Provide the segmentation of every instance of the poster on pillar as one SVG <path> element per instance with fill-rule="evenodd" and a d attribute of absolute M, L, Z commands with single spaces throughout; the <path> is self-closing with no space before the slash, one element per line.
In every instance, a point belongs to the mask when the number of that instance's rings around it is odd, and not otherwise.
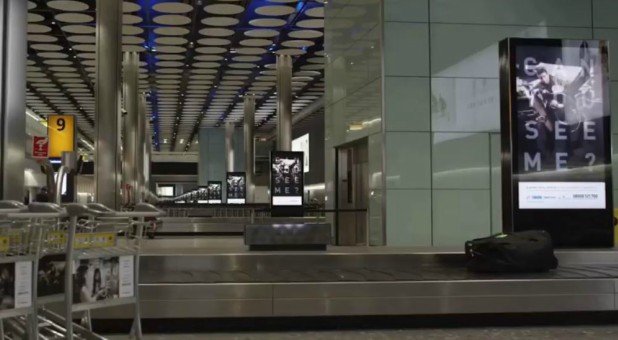
<path fill-rule="evenodd" d="M 208 181 L 207 185 L 208 199 L 208 203 L 211 204 L 221 204 L 222 202 L 222 182 L 220 181 Z"/>
<path fill-rule="evenodd" d="M 273 151 L 271 154 L 271 172 L 270 187 L 272 216 L 287 217 L 303 216 L 304 192 L 303 152 Z"/>
<path fill-rule="evenodd" d="M 227 194 L 227 204 L 246 204 L 246 174 L 243 172 L 229 172 L 226 174 Z"/>
<path fill-rule="evenodd" d="M 613 247 L 613 207 L 612 200 L 610 107 L 608 65 L 608 48 L 605 41 L 592 40 L 521 39 L 505 39 L 500 43 L 501 121 L 502 151 L 503 227 L 504 231 L 545 230 L 550 233 L 555 245 L 559 247 Z"/>

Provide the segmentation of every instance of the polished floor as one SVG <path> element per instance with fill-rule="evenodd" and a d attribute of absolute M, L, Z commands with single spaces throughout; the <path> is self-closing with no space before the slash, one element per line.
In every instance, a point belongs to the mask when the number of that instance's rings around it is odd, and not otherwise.
<path fill-rule="evenodd" d="M 438 329 L 388 330 L 362 331 L 341 331 L 307 332 L 257 333 L 219 333 L 184 335 L 146 335 L 143 340 L 195 340 L 199 339 L 218 340 L 330 340 L 456 340 L 464 339 L 479 340 L 507 339 L 512 340 L 542 340 L 549 339 L 572 340 L 592 339 L 597 340 L 613 340 L 618 339 L 618 326 L 579 326 L 575 327 L 537 327 L 515 328 L 472 328 Z M 109 338 L 114 340 L 127 338 L 120 335 Z"/>

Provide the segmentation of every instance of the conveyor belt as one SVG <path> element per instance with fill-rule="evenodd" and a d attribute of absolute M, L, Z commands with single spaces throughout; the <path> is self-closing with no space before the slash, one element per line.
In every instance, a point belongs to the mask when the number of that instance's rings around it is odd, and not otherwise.
<path fill-rule="evenodd" d="M 180 247 L 174 248 L 162 247 L 158 249 L 146 247 L 141 269 L 141 300 L 145 318 L 165 319 L 170 318 L 219 318 L 256 317 L 442 314 L 559 312 L 574 311 L 618 311 L 618 251 L 562 251 L 557 253 L 561 265 L 557 270 L 545 273 L 500 275 L 483 275 L 466 272 L 464 255 L 451 249 L 435 254 L 436 249 L 350 248 L 331 248 L 325 252 L 249 252 L 239 243 L 233 248 L 221 247 L 223 243 L 233 247 L 235 240 L 217 239 L 208 243 L 193 239 L 183 248 L 180 239 L 164 243 Z M 131 314 L 128 310 L 113 309 L 95 316 L 99 318 L 123 318 Z"/>
<path fill-rule="evenodd" d="M 143 283 L 169 283 L 173 284 L 190 283 L 245 283 L 332 282 L 419 281 L 436 281 L 445 280 L 449 281 L 472 280 L 522 280 L 541 279 L 545 280 L 568 279 L 587 279 L 618 278 L 618 265 L 609 265 L 605 264 L 591 265 L 571 265 L 561 266 L 556 270 L 545 273 L 521 274 L 502 274 L 498 275 L 470 273 L 463 268 L 451 268 L 447 267 L 399 268 L 392 267 L 378 268 L 374 267 L 340 268 L 316 267 L 312 268 L 292 269 L 284 268 L 258 271 L 234 270 L 173 271 L 155 272 L 142 271 Z"/>

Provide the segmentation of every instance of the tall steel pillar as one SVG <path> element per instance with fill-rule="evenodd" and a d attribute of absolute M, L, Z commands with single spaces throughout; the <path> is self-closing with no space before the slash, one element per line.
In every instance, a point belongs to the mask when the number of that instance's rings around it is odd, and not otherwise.
<path fill-rule="evenodd" d="M 136 202 L 144 202 L 144 196 L 147 192 L 147 188 L 145 186 L 145 166 L 147 141 L 146 132 L 148 122 L 146 118 L 147 112 L 147 106 L 145 94 L 141 93 L 138 98 L 137 133 L 137 143 L 136 166 L 136 173 L 137 177 L 136 180 L 137 184 L 136 193 Z"/>
<path fill-rule="evenodd" d="M 113 209 L 118 209 L 120 204 L 121 167 L 120 152 L 120 128 L 119 119 L 121 111 L 121 68 L 122 64 L 121 51 L 122 0 L 96 0 L 96 60 L 97 64 L 96 75 L 96 84 L 95 127 L 96 131 L 95 142 L 95 200 Z"/>
<path fill-rule="evenodd" d="M 234 172 L 234 156 L 235 152 L 234 147 L 234 132 L 235 128 L 233 123 L 227 122 L 225 126 L 225 152 L 226 172 Z"/>
<path fill-rule="evenodd" d="M 292 57 L 288 55 L 277 55 L 276 63 L 277 81 L 277 150 L 282 151 L 291 151 L 292 133 Z"/>
<path fill-rule="evenodd" d="M 123 184 L 124 202 L 129 205 L 133 205 L 139 201 L 138 194 L 138 167 L 137 156 L 140 152 L 139 146 L 138 135 L 139 126 L 138 123 L 139 115 L 138 110 L 139 106 L 138 89 L 138 70 L 139 56 L 137 52 L 124 52 L 123 61 L 123 100 L 126 113 L 123 119 L 123 172 L 122 176 L 123 180 Z"/>
<path fill-rule="evenodd" d="M 25 127 L 26 117 L 26 67 L 27 45 L 27 1 L 21 0 L 1 0 L 0 5 L 0 127 L 0 199 L 23 201 L 25 193 L 24 180 L 26 137 Z"/>
<path fill-rule="evenodd" d="M 254 175 L 255 153 L 254 141 L 255 119 L 255 107 L 256 103 L 254 95 L 245 95 L 244 100 L 244 167 L 246 178 L 246 197 L 247 203 L 254 203 Z"/>

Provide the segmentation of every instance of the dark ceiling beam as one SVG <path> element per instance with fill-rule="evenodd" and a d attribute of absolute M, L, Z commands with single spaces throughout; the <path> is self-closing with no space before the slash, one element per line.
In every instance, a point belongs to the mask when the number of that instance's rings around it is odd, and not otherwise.
<path fill-rule="evenodd" d="M 196 3 L 200 0 L 196 0 L 193 5 L 193 9 L 191 13 L 191 25 L 187 39 L 188 41 L 186 45 L 187 51 L 184 63 L 186 66 L 182 66 L 183 70 L 181 83 L 179 89 L 179 100 L 175 117 L 174 122 L 171 139 L 169 145 L 169 150 L 173 152 L 176 146 L 177 137 L 183 118 L 183 113 L 185 101 L 184 95 L 186 94 L 188 84 L 190 80 L 191 70 L 188 66 L 192 65 L 195 54 L 195 48 L 198 47 L 197 42 L 199 35 L 199 28 L 200 18 L 199 14 L 201 10 L 200 6 Z"/>
<path fill-rule="evenodd" d="M 231 60 L 231 59 L 238 54 L 232 54 L 229 52 L 224 54 L 224 58 L 221 62 L 221 66 L 218 70 L 213 81 L 213 85 L 209 91 L 203 107 L 199 115 L 194 123 L 192 132 L 187 140 L 183 151 L 188 151 L 192 143 L 199 132 L 200 127 L 203 120 L 207 114 L 208 109 L 216 93 L 217 88 L 216 84 L 221 82 L 224 70 L 227 70 Z M 231 40 L 231 46 L 233 47 L 238 46 L 240 41 L 244 38 L 244 32 L 236 30 Z M 205 15 L 195 20 L 194 21 L 194 27 L 191 33 L 195 33 L 196 36 L 199 36 L 199 25 L 196 24 L 208 16 Z M 243 6 L 246 10 L 251 0 L 243 0 L 236 4 Z M 233 101 L 221 116 L 225 116 L 234 107 L 235 103 Z M 236 16 L 240 24 L 242 22 L 244 14 L 245 16 L 247 11 L 243 11 Z M 198 0 L 195 1 L 200 1 L 205 5 L 204 1 Z M 195 43 L 197 49 L 197 37 Z M 247 87 L 249 85 L 245 85 L 243 89 Z"/>
<path fill-rule="evenodd" d="M 49 70 L 49 66 L 43 63 L 42 59 L 37 56 L 37 52 L 29 47 L 28 51 L 29 59 L 35 62 L 35 65 L 41 68 L 42 72 L 46 74 L 46 78 L 52 83 L 59 89 L 61 90 L 63 95 L 70 101 L 70 103 L 76 107 L 78 112 L 88 123 L 92 127 L 94 127 L 94 121 L 92 117 L 81 107 L 81 105 L 67 90 L 63 85 L 63 84 L 58 81 L 51 70 Z M 33 87 L 31 82 L 27 82 L 28 86 Z M 61 110 L 56 113 L 63 113 Z M 94 92 L 90 94 L 94 96 Z"/>

